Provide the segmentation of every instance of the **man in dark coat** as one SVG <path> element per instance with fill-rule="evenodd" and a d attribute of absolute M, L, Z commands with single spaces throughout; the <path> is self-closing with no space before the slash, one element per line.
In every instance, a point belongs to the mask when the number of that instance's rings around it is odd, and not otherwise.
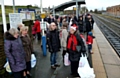
<path fill-rule="evenodd" d="M 86 24 L 86 31 L 88 36 L 88 31 L 89 33 L 92 29 L 91 26 L 92 28 L 91 24 L 92 26 L 91 21 L 92 20 L 90 14 L 87 14 L 85 18 Z"/>
<path fill-rule="evenodd" d="M 50 30 L 47 35 L 47 39 L 48 43 L 49 51 L 51 54 L 50 58 L 51 62 L 51 68 L 55 69 L 58 65 L 59 66 L 56 61 L 56 57 L 58 56 L 56 56 L 58 51 L 60 50 L 60 44 L 59 33 L 56 28 L 58 27 L 56 25 L 53 21 L 50 25 Z"/>

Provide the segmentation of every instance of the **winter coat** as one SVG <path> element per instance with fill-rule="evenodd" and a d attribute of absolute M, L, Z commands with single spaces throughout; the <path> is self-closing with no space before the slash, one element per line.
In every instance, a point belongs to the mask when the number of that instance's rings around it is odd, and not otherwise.
<path fill-rule="evenodd" d="M 32 28 L 32 34 L 36 34 L 36 30 L 34 26 Z"/>
<path fill-rule="evenodd" d="M 91 25 L 92 27 L 92 24 L 90 20 L 91 19 L 87 17 L 85 18 L 86 24 L 86 32 L 90 32 L 92 30 Z"/>
<path fill-rule="evenodd" d="M 69 54 L 69 60 L 72 61 L 79 61 L 81 56 L 81 53 L 85 53 L 86 52 L 86 48 L 82 39 L 79 34 L 74 34 L 74 38 L 75 37 L 77 41 L 77 45 L 76 45 L 73 44 L 75 43 L 73 42 L 69 42 L 69 40 L 71 37 L 71 35 L 68 36 L 67 41 L 67 50 Z M 78 46 L 78 45 L 81 46 L 81 49 L 79 53 L 76 49 L 76 46 Z M 70 45 L 68 44 L 72 43 L 73 46 L 74 45 L 75 48 L 75 50 L 72 49 L 72 46 Z M 71 46 L 70 50 L 68 47 L 68 46 Z"/>
<path fill-rule="evenodd" d="M 87 37 L 87 44 L 93 44 L 93 37 L 89 35 Z"/>
<path fill-rule="evenodd" d="M 86 21 L 86 31 L 89 32 L 90 32 L 92 28 L 91 27 L 91 22 L 90 21 Z"/>
<path fill-rule="evenodd" d="M 55 21 L 54 18 L 48 18 L 48 21 L 47 21 L 49 24 Z"/>
<path fill-rule="evenodd" d="M 40 33 L 41 32 L 40 21 L 36 20 L 34 24 L 35 29 L 37 33 Z"/>
<path fill-rule="evenodd" d="M 59 51 L 61 46 L 60 45 L 59 32 L 56 30 L 52 30 L 54 31 L 49 31 L 47 35 L 47 42 L 48 40 L 47 44 L 48 42 L 49 52 L 58 52 Z"/>
<path fill-rule="evenodd" d="M 67 40 L 68 34 L 67 29 L 62 29 L 62 31 L 61 36 L 62 34 L 61 39 L 61 47 L 62 47 L 66 48 L 67 44 Z"/>
<path fill-rule="evenodd" d="M 24 50 L 26 54 L 25 58 L 27 63 L 28 62 L 31 60 L 31 53 L 33 52 L 33 48 L 31 40 L 29 36 L 29 35 L 24 36 L 26 37 L 20 36 L 20 38 L 21 38 L 24 49 Z"/>
<path fill-rule="evenodd" d="M 83 32 L 83 20 L 79 20 L 78 23 L 78 28 L 80 32 Z"/>
<path fill-rule="evenodd" d="M 8 59 L 9 64 L 12 71 L 13 72 L 18 72 L 23 70 L 26 69 L 26 65 L 25 56 L 26 55 L 24 51 L 21 39 L 18 37 L 19 38 L 14 38 L 11 34 L 7 32 L 5 35 L 5 39 L 4 48 L 6 56 Z"/>

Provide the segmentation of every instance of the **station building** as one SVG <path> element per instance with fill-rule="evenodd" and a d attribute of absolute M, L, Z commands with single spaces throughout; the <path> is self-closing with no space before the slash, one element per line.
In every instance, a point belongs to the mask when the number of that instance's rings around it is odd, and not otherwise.
<path fill-rule="evenodd" d="M 120 17 L 120 5 L 114 5 L 116 6 L 107 7 L 107 12 L 108 14 L 116 17 Z"/>

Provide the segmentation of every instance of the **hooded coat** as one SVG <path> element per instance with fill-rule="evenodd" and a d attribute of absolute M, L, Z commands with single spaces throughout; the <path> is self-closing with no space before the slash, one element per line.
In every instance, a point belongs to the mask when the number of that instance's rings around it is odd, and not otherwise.
<path fill-rule="evenodd" d="M 26 65 L 25 56 L 26 55 L 24 51 L 21 39 L 19 37 L 17 38 L 13 37 L 8 31 L 5 35 L 4 49 L 5 51 L 6 56 L 8 59 L 9 64 L 12 71 L 13 72 L 18 72 L 23 70 L 26 69 Z"/>

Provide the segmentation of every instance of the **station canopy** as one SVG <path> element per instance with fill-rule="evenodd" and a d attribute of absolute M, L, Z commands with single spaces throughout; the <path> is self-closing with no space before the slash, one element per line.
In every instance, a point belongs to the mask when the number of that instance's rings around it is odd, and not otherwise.
<path fill-rule="evenodd" d="M 63 3 L 59 5 L 54 8 L 56 12 L 57 11 L 63 11 L 65 9 L 74 5 L 76 5 L 76 0 L 71 0 L 71 1 Z M 85 0 L 77 0 L 78 4 L 78 5 L 85 4 Z"/>

